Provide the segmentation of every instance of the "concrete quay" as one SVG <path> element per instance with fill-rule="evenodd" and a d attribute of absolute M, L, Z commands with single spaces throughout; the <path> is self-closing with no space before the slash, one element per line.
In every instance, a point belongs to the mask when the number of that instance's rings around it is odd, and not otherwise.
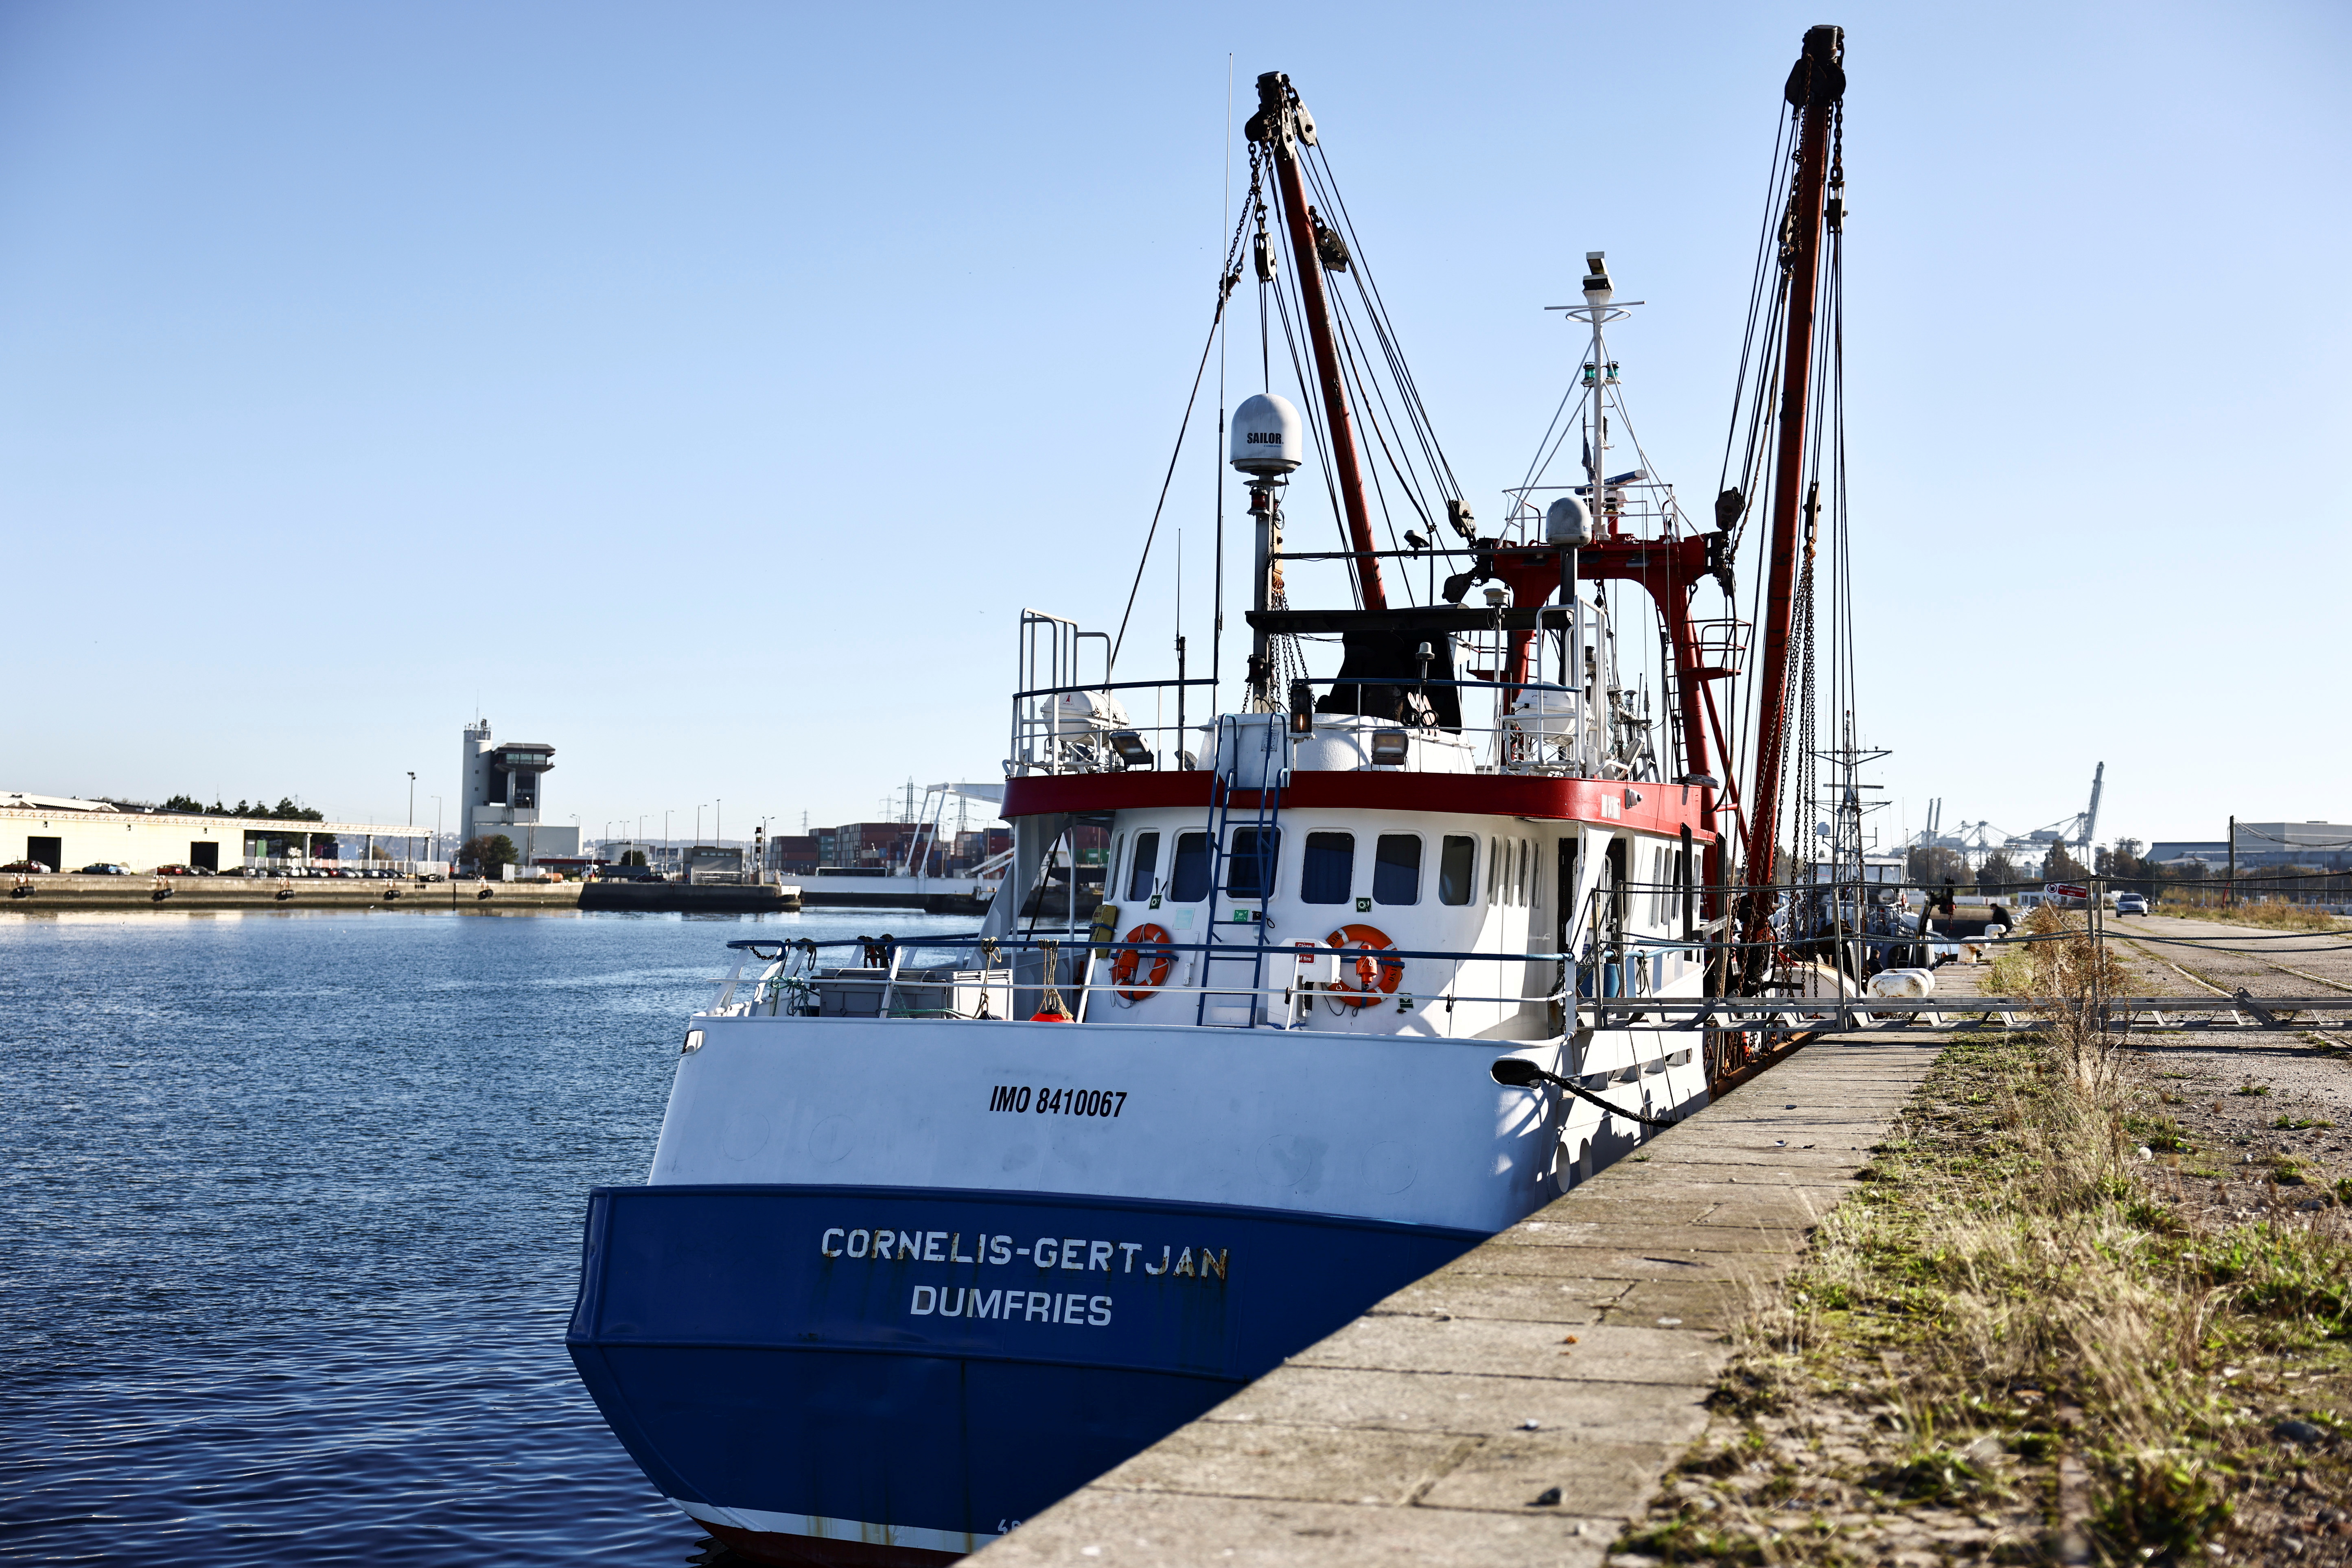
<path fill-rule="evenodd" d="M 29 915 L 99 912 L 321 910 L 346 911 L 373 909 L 451 912 L 509 913 L 565 911 L 711 912 L 789 911 L 800 908 L 793 888 L 601 882 L 432 882 L 322 878 L 319 879 L 52 875 L 16 876 L 7 882 L 0 913 Z"/>
<path fill-rule="evenodd" d="M 983 1549 L 984 1567 L 1187 1563 L 1356 1568 L 1376 1563 L 1597 1565 L 1707 1421 L 1705 1402 L 1731 1352 L 1725 1331 L 1797 1264 L 1817 1219 L 1857 1187 L 1856 1174 L 1938 1055 L 1946 1037 L 1885 1027 L 1816 1040 L 1454 1263 L 1393 1295 L 1227 1401 Z"/>

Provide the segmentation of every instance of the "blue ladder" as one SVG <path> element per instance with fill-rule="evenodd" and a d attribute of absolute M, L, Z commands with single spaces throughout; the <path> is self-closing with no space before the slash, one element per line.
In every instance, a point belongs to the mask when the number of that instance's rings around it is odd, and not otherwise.
<path fill-rule="evenodd" d="M 1254 829 L 1257 879 L 1253 890 L 1259 918 L 1250 922 L 1251 937 L 1248 954 L 1219 955 L 1217 947 L 1242 945 L 1223 934 L 1227 928 L 1217 917 L 1220 899 L 1229 896 L 1230 857 L 1226 846 L 1237 815 L 1234 806 L 1234 779 L 1243 769 L 1242 737 L 1235 715 L 1220 716 L 1213 763 L 1230 755 L 1233 768 L 1214 770 L 1209 820 L 1211 862 L 1209 926 L 1203 947 L 1201 991 L 1196 1001 L 1196 1024 L 1207 1026 L 1213 968 L 1216 963 L 1239 964 L 1245 955 L 1251 968 L 1244 1027 L 1255 1026 L 1264 999 L 1265 966 L 1268 950 L 1263 919 L 1278 852 L 1276 836 L 1282 794 L 1290 778 L 1290 767 L 1275 765 L 1276 746 L 1286 744 L 1286 736 L 1276 721 L 1258 724 L 1259 742 L 1255 810 L 1238 826 Z M 1231 726 L 1234 742 L 1229 753 L 1224 742 Z"/>

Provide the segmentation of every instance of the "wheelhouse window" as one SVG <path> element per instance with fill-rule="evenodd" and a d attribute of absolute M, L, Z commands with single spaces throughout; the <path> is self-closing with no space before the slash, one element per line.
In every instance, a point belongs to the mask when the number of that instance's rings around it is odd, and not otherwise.
<path fill-rule="evenodd" d="M 1476 840 L 1471 836 L 1449 835 L 1444 837 L 1441 856 L 1439 895 L 1442 903 L 1456 906 L 1472 903 L 1475 891 Z"/>
<path fill-rule="evenodd" d="M 1279 828 L 1237 827 L 1233 832 L 1231 854 L 1228 861 L 1226 892 L 1234 899 L 1262 900 L 1271 897 L 1280 835 Z"/>
<path fill-rule="evenodd" d="M 1148 900 L 1152 891 L 1157 868 L 1160 835 L 1155 831 L 1136 834 L 1126 894 L 1126 900 L 1131 903 Z"/>
<path fill-rule="evenodd" d="M 1418 902 L 1422 856 L 1422 839 L 1416 835 L 1389 834 L 1380 836 L 1376 847 L 1372 894 L 1375 903 L 1386 905 L 1411 905 Z"/>
<path fill-rule="evenodd" d="M 1500 838 L 1489 837 L 1487 849 L 1486 901 L 1491 905 L 1502 902 L 1506 890 L 1502 879 L 1502 867 L 1504 863 Z"/>
<path fill-rule="evenodd" d="M 1352 870 L 1355 844 L 1354 835 L 1342 832 L 1312 832 L 1307 836 L 1301 868 L 1299 900 L 1307 904 L 1343 904 L 1349 900 L 1352 891 Z"/>
<path fill-rule="evenodd" d="M 1177 903 L 1196 903 L 1209 898 L 1211 872 L 1207 834 L 1201 831 L 1181 834 L 1177 838 L 1171 875 L 1169 897 Z"/>

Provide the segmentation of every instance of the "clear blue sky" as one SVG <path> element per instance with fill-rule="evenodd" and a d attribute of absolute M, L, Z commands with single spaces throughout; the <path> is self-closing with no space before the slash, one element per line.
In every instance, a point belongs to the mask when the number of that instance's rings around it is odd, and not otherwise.
<path fill-rule="evenodd" d="M 507 737 L 555 743 L 550 816 L 602 825 L 724 799 L 729 826 L 869 816 L 893 782 L 996 775 L 1020 606 L 1115 622 L 1206 324 L 1223 215 L 1227 53 L 1240 120 L 1256 71 L 1288 69 L 1314 111 L 1440 432 L 1483 517 L 1498 516 L 1575 359 L 1554 315 L 1595 247 L 1646 310 L 1616 341 L 1650 454 L 1692 500 L 1712 493 L 1780 81 L 1809 23 L 1848 28 L 1849 367 L 1864 733 L 1890 747 L 1889 795 L 2021 831 L 2079 809 L 2095 761 L 2110 765 L 2103 837 L 2217 837 L 2225 816 L 2352 818 L 2336 596 L 2345 582 L 2352 12 L 2338 5 L 929 7 L 18 2 L 0 16 L 0 538 L 8 566 L 0 788 L 125 795 L 298 794 L 336 816 L 399 820 L 412 767 L 421 800 L 454 792 L 459 728 L 479 707 Z M 1200 447 L 1177 488 L 1194 647 L 1205 644 L 1211 454 Z M 1150 675 L 1171 633 L 1164 547 L 1121 673 Z"/>

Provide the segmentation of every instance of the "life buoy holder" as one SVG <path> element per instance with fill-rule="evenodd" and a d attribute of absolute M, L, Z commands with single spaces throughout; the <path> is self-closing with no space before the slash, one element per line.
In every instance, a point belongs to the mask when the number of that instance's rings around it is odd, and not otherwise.
<path fill-rule="evenodd" d="M 1350 923 L 1332 931 L 1325 941 L 1341 952 L 1341 976 L 1331 984 L 1334 1000 L 1345 1005 L 1359 1008 L 1371 1005 L 1382 997 L 1395 993 L 1402 978 L 1404 966 L 1402 958 L 1376 958 L 1373 954 L 1394 948 L 1386 933 L 1370 925 Z M 1351 973 L 1345 963 L 1349 952 L 1355 954 Z"/>
<path fill-rule="evenodd" d="M 1147 946 L 1152 943 L 1167 943 L 1172 940 L 1170 931 L 1156 923 L 1147 922 L 1129 930 L 1111 965 L 1111 978 L 1119 996 L 1130 1003 L 1141 1002 L 1164 983 L 1171 968 L 1174 953 L 1171 948 Z"/>

